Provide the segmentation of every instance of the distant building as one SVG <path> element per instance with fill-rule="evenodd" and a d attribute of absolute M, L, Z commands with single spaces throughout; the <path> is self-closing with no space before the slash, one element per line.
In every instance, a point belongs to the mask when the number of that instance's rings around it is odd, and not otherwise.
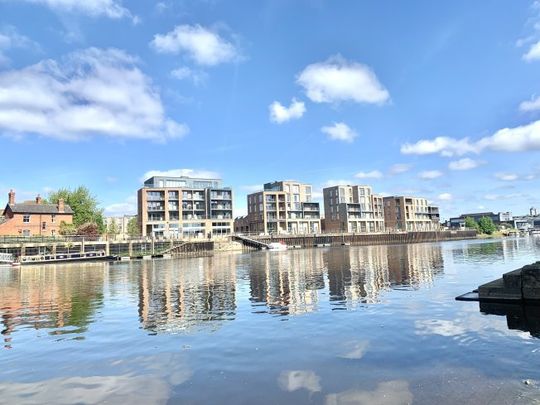
<path fill-rule="evenodd" d="M 138 192 L 138 219 L 142 236 L 177 238 L 188 238 L 192 237 L 203 238 L 230 234 L 233 230 L 233 194 L 230 187 L 223 187 L 221 179 L 212 179 L 181 177 L 154 176 L 145 181 L 143 187 Z"/>
<path fill-rule="evenodd" d="M 503 223 L 513 223 L 513 218 L 511 212 L 501 212 L 497 213 L 489 212 L 481 212 L 477 213 L 471 213 L 463 214 L 458 217 L 454 217 L 449 219 L 448 224 L 450 228 L 465 228 L 465 219 L 469 217 L 478 222 L 482 217 L 486 217 L 491 218 L 495 225 L 499 225 Z"/>
<path fill-rule="evenodd" d="M 269 234 L 280 233 L 299 234 L 320 232 L 321 228 L 320 211 L 319 203 L 312 201 L 312 186 L 294 181 L 278 181 L 264 184 L 263 190 L 247 195 L 248 213 L 246 218 L 237 218 L 237 229 L 249 229 L 249 232 Z"/>
<path fill-rule="evenodd" d="M 373 194 L 371 186 L 362 185 L 337 185 L 332 187 L 324 188 L 323 191 L 325 215 L 325 232 L 383 232 L 385 228 L 384 222 L 383 197 Z"/>
<path fill-rule="evenodd" d="M 384 198 L 384 211 L 385 225 L 387 230 L 402 231 L 432 231 L 440 229 L 440 217 L 438 207 L 428 205 L 427 199 L 423 198 L 407 196 L 390 196 Z"/>
<path fill-rule="evenodd" d="M 12 189 L 8 195 L 8 203 L 5 208 L 2 215 L 3 217 L 0 221 L 0 235 L 7 236 L 55 236 L 60 234 L 60 223 L 72 224 L 73 220 L 73 211 L 61 198 L 57 204 L 44 204 L 39 194 L 34 201 L 28 201 L 21 203 L 16 203 L 15 197 L 15 193 Z"/>
<path fill-rule="evenodd" d="M 119 239 L 125 239 L 129 237 L 128 232 L 128 225 L 130 220 L 137 217 L 136 215 L 125 215 L 123 216 L 117 216 L 105 217 L 104 220 L 107 231 L 107 234 L 112 224 L 115 223 L 117 228 L 118 232 L 115 236 Z"/>

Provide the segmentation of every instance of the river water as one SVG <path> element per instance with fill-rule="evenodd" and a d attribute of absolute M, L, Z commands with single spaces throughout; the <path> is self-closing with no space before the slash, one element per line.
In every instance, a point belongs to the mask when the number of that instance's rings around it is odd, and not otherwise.
<path fill-rule="evenodd" d="M 0 380 L 0 403 L 111 403 L 138 404 L 167 403 L 196 404 L 456 404 L 515 404 L 540 402 L 540 338 L 540 311 L 535 308 L 487 309 L 500 315 L 481 313 L 477 302 L 457 302 L 453 298 L 518 267 L 540 259 L 540 239 L 524 238 L 487 241 L 466 241 L 390 246 L 317 248 L 279 252 L 229 253 L 200 258 L 127 262 L 114 264 L 96 263 L 0 269 L 0 306 L 2 337 Z"/>

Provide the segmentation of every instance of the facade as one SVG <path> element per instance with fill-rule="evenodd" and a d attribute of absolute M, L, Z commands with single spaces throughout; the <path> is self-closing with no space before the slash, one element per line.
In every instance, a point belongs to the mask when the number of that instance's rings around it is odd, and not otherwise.
<path fill-rule="evenodd" d="M 247 221 L 249 232 L 261 234 L 287 233 L 292 234 L 318 233 L 321 229 L 320 210 L 319 203 L 312 201 L 312 186 L 294 181 L 278 181 L 264 184 L 264 190 L 247 195 L 248 213 L 247 218 L 239 218 L 237 222 L 239 228 L 246 229 Z"/>
<path fill-rule="evenodd" d="M 8 195 L 8 203 L 3 212 L 3 217 L 0 221 L 0 235 L 5 236 L 56 236 L 60 234 L 60 227 L 61 223 L 72 224 L 73 220 L 73 212 L 71 208 L 65 204 L 63 199 L 60 199 L 58 204 L 44 204 L 39 194 L 34 201 L 28 201 L 21 203 L 16 203 L 15 197 L 15 193 L 12 189 Z"/>
<path fill-rule="evenodd" d="M 383 232 L 385 228 L 384 220 L 383 201 L 383 197 L 373 194 L 371 186 L 359 185 L 338 185 L 323 189 L 325 216 L 325 232 L 347 232 L 351 233 L 378 232 Z"/>
<path fill-rule="evenodd" d="M 481 212 L 479 213 L 473 213 L 463 214 L 458 217 L 450 218 L 449 221 L 449 227 L 454 229 L 459 228 L 465 228 L 465 220 L 468 216 L 473 219 L 477 222 L 483 217 L 491 218 L 495 225 L 500 225 L 503 223 L 513 223 L 513 218 L 511 212 L 501 212 L 497 213 L 489 212 Z"/>
<path fill-rule="evenodd" d="M 384 198 L 384 216 L 386 229 L 392 231 L 434 231 L 440 229 L 440 217 L 438 207 L 428 205 L 428 201 L 424 198 L 405 196 L 390 196 Z"/>
<path fill-rule="evenodd" d="M 142 236 L 174 238 L 203 238 L 231 234 L 233 230 L 233 194 L 231 188 L 223 187 L 221 179 L 209 179 L 184 177 L 174 177 L 154 176 L 145 181 L 143 187 L 138 192 L 138 219 Z"/>
<path fill-rule="evenodd" d="M 104 220 L 107 231 L 108 231 L 113 223 L 113 221 L 116 225 L 118 232 L 115 237 L 119 239 L 125 239 L 129 238 L 128 231 L 128 224 L 130 220 L 136 217 L 136 215 L 125 215 L 123 216 L 109 217 L 105 217 Z"/>

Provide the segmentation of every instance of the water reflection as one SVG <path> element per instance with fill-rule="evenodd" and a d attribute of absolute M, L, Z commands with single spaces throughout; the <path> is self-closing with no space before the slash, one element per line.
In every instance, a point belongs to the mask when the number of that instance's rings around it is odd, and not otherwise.
<path fill-rule="evenodd" d="M 171 332 L 189 331 L 201 327 L 219 328 L 221 322 L 235 319 L 236 307 L 236 255 L 221 255 L 183 261 L 142 261 L 139 270 L 139 315 L 143 328 L 156 332 L 164 331 Z M 210 325 L 206 321 L 213 321 Z"/>
<path fill-rule="evenodd" d="M 314 311 L 318 309 L 322 294 L 328 292 L 328 299 L 335 309 L 352 309 L 362 304 L 376 302 L 382 290 L 390 288 L 403 289 L 416 289 L 423 285 L 431 285 L 435 276 L 442 273 L 444 264 L 440 245 L 416 244 L 418 245 L 376 246 L 353 248 L 314 249 L 310 250 L 279 252 L 271 252 L 252 258 L 250 269 L 251 301 L 255 308 L 265 304 L 269 312 L 284 315 L 295 315 Z"/>
<path fill-rule="evenodd" d="M 102 265 L 98 264 L 87 263 L 79 265 L 77 269 L 73 270 L 65 266 L 55 266 L 31 267 L 18 270 L 8 270 L 1 273 L 0 304 L 2 331 L 6 348 L 11 348 L 13 343 L 13 336 L 16 331 L 25 328 L 31 328 L 37 330 L 44 328 L 50 329 L 49 334 L 54 335 L 80 335 L 87 330 L 89 324 L 93 322 L 96 310 L 103 304 L 103 285 L 107 272 Z"/>
<path fill-rule="evenodd" d="M 481 312 L 487 315 L 493 315 L 506 316 L 507 324 L 508 329 L 529 332 L 532 337 L 540 337 L 540 306 L 536 305 L 523 305 L 503 303 L 498 303 L 480 302 L 479 306 Z"/>

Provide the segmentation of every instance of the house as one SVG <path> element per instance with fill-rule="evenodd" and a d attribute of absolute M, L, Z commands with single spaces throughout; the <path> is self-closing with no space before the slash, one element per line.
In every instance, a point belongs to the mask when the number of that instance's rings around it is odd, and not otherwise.
<path fill-rule="evenodd" d="M 57 204 L 44 204 L 39 194 L 34 201 L 28 201 L 21 203 L 16 203 L 15 198 L 15 193 L 12 189 L 8 195 L 8 203 L 3 212 L 3 217 L 0 221 L 0 235 L 5 236 L 54 236 L 59 234 L 61 223 L 73 224 L 73 211 L 61 198 Z"/>

